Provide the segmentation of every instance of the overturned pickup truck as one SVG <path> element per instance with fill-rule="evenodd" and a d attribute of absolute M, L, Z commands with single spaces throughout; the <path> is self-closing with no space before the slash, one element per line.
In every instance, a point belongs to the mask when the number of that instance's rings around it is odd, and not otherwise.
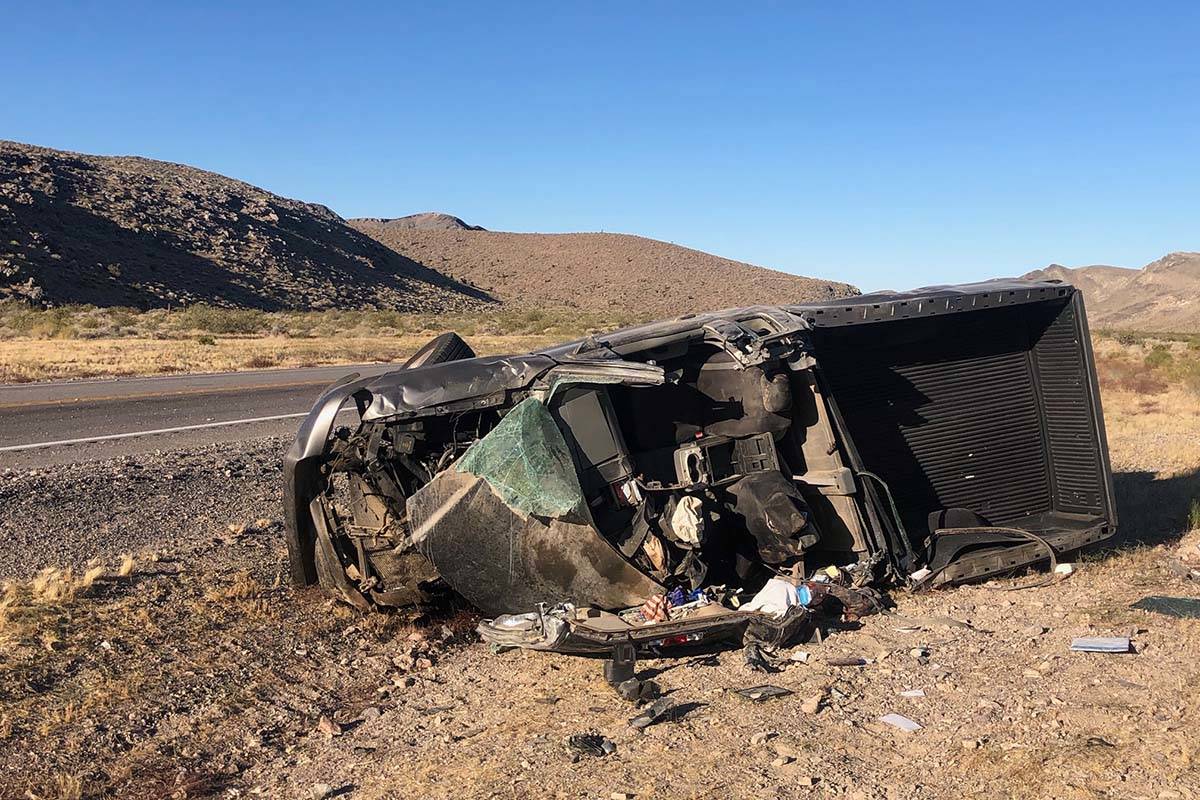
<path fill-rule="evenodd" d="M 690 315 L 615 331 L 527 355 L 479 358 L 453 333 L 436 338 L 403 368 L 368 380 L 351 376 L 327 389 L 303 424 L 284 465 L 291 574 L 298 584 L 319 583 L 360 607 L 421 605 L 453 591 L 494 618 L 482 630 L 493 641 L 570 651 L 607 650 L 615 642 L 672 645 L 757 629 L 761 641 L 787 638 L 791 606 L 811 601 L 812 577 L 828 578 L 829 589 L 851 612 L 865 597 L 844 587 L 945 585 L 1007 572 L 1110 537 L 1116 525 L 1110 470 L 1082 296 L 1065 283 L 996 282 L 796 305 L 764 306 Z"/>

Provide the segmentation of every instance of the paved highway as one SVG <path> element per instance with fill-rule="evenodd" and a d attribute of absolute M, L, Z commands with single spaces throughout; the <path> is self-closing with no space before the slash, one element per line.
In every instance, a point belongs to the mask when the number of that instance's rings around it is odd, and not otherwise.
<path fill-rule="evenodd" d="M 394 364 L 359 365 L 152 377 L 0 385 L 0 468 L 29 468 L 192 445 L 291 434 L 325 386 L 352 372 L 370 376 L 398 368 Z"/>

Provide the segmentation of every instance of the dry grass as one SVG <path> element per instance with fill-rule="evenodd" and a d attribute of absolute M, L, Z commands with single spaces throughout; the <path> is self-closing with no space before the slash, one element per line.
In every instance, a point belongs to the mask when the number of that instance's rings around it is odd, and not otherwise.
<path fill-rule="evenodd" d="M 174 309 L 138 310 L 125 308 L 76 305 L 42 308 L 11 300 L 0 300 L 0 339 L 193 339 L 205 345 L 222 336 L 285 337 L 295 339 L 347 336 L 354 338 L 378 336 L 427 336 L 443 330 L 456 330 L 466 335 L 536 335 L 570 338 L 647 320 L 647 316 L 618 311 L 601 313 L 562 308 L 515 309 L 503 308 L 479 312 L 434 315 L 381 310 L 273 311 L 223 308 L 199 304 Z"/>
<path fill-rule="evenodd" d="M 342 653 L 357 656 L 365 639 L 377 648 L 398 648 L 414 629 L 400 614 L 362 617 L 316 592 L 298 592 L 276 578 L 161 559 L 153 572 L 135 570 L 125 578 L 116 577 L 134 560 L 127 556 L 87 588 L 65 571 L 48 571 L 31 580 L 7 584 L 0 608 L 0 798 L 118 797 L 122 798 L 223 797 L 231 775 L 243 771 L 259 757 L 272 756 L 309 734 L 319 716 L 376 702 L 373 692 L 394 668 L 389 655 L 351 673 L 336 665 Z M 244 551 L 237 561 L 263 555 L 257 548 Z M 270 559 L 272 567 L 285 556 L 279 547 Z"/>
<path fill-rule="evenodd" d="M 1200 527 L 1200 385 L 1193 380 L 1200 371 L 1200 352 L 1189 337 L 1177 339 L 1126 334 L 1101 335 L 1094 341 L 1122 535 L 1127 542 L 1170 543 L 1187 530 Z"/>
<path fill-rule="evenodd" d="M 402 361 L 427 342 L 431 335 L 416 335 L 293 339 L 277 336 L 259 337 L 215 337 L 212 346 L 187 339 L 0 339 L 0 383 L 18 383 L 36 380 L 231 371 L 277 367 L 305 367 L 338 364 Z M 539 335 L 475 335 L 468 340 L 480 354 L 524 352 L 560 341 L 555 337 Z"/>
<path fill-rule="evenodd" d="M 437 334 L 451 329 L 463 335 L 480 354 L 521 352 L 645 320 L 623 312 L 603 315 L 569 309 L 506 309 L 470 314 L 434 315 L 375 310 L 274 312 L 195 305 L 179 309 L 140 311 L 130 309 L 69 306 L 44 309 L 9 300 L 0 300 L 0 384 L 50 379 L 143 375 L 401 361 Z"/>

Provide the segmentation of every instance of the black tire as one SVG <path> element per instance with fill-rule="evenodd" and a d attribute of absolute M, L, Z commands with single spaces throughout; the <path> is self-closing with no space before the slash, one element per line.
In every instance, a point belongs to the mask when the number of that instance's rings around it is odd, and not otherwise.
<path fill-rule="evenodd" d="M 475 353 L 467 343 L 454 332 L 448 332 L 435 337 L 420 349 L 404 363 L 403 368 L 411 368 L 477 357 Z"/>

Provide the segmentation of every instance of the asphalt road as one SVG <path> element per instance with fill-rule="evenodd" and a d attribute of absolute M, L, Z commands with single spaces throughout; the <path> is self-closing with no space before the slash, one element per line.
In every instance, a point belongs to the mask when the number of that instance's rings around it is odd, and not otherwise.
<path fill-rule="evenodd" d="M 390 363 L 297 369 L 286 369 L 188 375 L 0 385 L 0 468 L 22 469 L 218 442 L 237 441 L 270 435 L 291 436 L 324 387 L 350 373 L 373 375 L 398 368 Z"/>

